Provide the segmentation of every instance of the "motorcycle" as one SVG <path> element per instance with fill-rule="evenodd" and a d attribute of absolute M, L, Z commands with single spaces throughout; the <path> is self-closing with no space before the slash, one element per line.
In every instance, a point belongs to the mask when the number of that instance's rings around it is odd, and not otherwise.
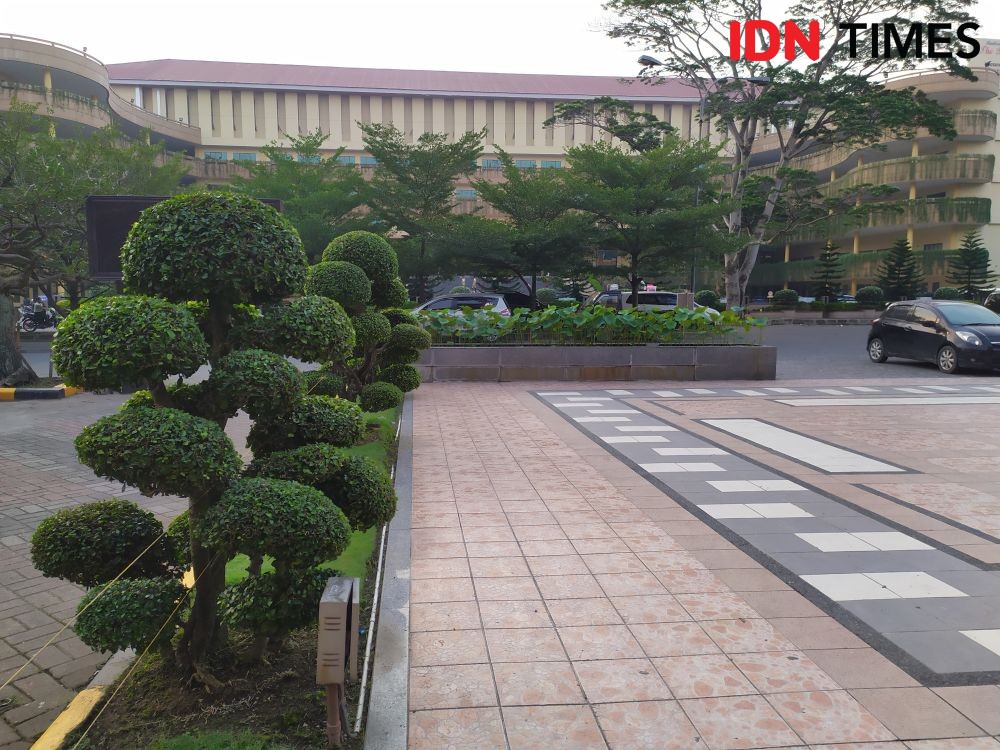
<path fill-rule="evenodd" d="M 42 328 L 52 328 L 56 327 L 58 323 L 58 319 L 52 309 L 47 309 L 37 313 L 33 311 L 28 312 L 22 307 L 21 312 L 21 316 L 18 322 L 18 327 L 22 332 L 29 333 Z"/>

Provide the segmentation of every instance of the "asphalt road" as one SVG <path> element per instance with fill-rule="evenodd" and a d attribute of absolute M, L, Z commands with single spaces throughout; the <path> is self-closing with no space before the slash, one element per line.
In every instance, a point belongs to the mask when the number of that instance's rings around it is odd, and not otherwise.
<path fill-rule="evenodd" d="M 951 377 L 991 377 L 983 373 L 964 373 L 957 376 L 942 375 L 933 365 L 893 359 L 882 365 L 870 363 L 865 349 L 868 326 L 826 326 L 782 325 L 765 328 L 764 343 L 778 347 L 778 379 L 836 378 L 871 379 L 925 377 L 947 379 Z M 39 375 L 47 377 L 49 365 L 49 343 L 24 341 L 23 350 L 28 360 Z"/>

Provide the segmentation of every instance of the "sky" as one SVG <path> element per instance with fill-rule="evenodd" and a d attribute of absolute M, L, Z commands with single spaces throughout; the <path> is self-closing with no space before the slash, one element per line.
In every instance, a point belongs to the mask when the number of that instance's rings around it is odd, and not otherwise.
<path fill-rule="evenodd" d="M 37 37 L 83 49 L 106 63 L 168 58 L 358 67 L 623 76 L 636 74 L 639 51 L 606 36 L 601 27 L 610 19 L 598 0 L 268 0 L 30 0 L 1 0 L 0 32 Z M 1000 4 L 995 0 L 980 0 L 974 11 L 981 22 L 981 37 L 1000 38 Z"/>

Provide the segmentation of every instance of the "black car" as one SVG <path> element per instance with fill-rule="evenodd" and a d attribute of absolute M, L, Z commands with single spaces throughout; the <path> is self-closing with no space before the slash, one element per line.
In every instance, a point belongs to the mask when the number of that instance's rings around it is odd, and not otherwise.
<path fill-rule="evenodd" d="M 892 303 L 872 322 L 867 344 L 868 355 L 873 362 L 882 363 L 890 356 L 935 363 L 942 372 L 951 374 L 962 368 L 991 369 L 1000 367 L 1000 316 L 980 305 L 965 302 L 920 300 Z"/>

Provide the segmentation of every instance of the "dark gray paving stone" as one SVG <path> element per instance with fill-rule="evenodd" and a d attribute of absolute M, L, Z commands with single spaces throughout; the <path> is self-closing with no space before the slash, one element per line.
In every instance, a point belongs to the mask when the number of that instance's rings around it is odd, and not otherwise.
<path fill-rule="evenodd" d="M 955 627 L 939 620 L 923 605 L 930 600 L 924 599 L 891 599 L 889 600 L 867 600 L 839 602 L 840 606 L 864 620 L 870 626 L 880 632 L 935 631 L 946 631 Z"/>
<path fill-rule="evenodd" d="M 978 568 L 938 550 L 930 551 L 903 551 L 885 552 L 881 551 L 828 553 L 818 551 L 803 553 L 780 553 L 773 556 L 775 560 L 792 571 L 800 575 L 851 573 L 919 571 L 930 572 L 949 570 L 973 571 Z"/>
<path fill-rule="evenodd" d="M 718 519 L 729 528 L 743 535 L 763 534 L 770 535 L 786 534 L 794 538 L 795 533 L 835 533 L 842 531 L 821 518 L 775 518 L 753 519 Z M 806 548 L 812 550 L 817 549 L 806 543 Z"/>
<path fill-rule="evenodd" d="M 1000 670 L 1000 656 L 980 645 L 957 631 L 935 631 L 931 632 L 884 632 L 885 637 L 902 648 L 930 669 L 940 674 L 960 672 L 980 672 Z"/>

